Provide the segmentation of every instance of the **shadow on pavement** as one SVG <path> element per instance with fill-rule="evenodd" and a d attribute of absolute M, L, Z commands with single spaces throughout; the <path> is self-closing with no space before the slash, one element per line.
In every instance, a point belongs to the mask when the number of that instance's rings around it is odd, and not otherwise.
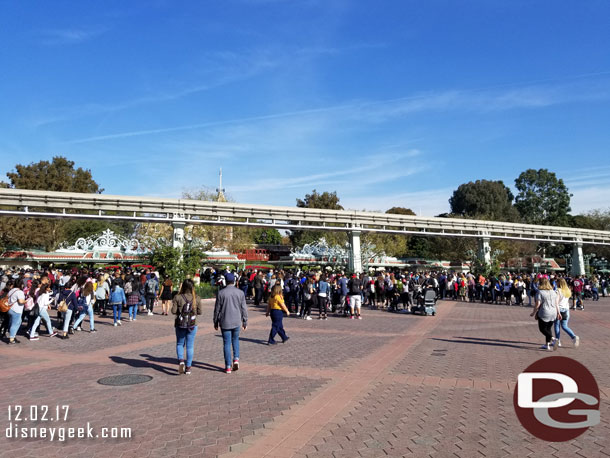
<path fill-rule="evenodd" d="M 177 358 L 157 357 L 145 354 L 139 356 L 141 356 L 146 359 L 125 358 L 118 356 L 110 356 L 110 358 L 113 362 L 130 366 L 136 368 L 149 368 L 167 375 L 176 376 L 178 375 L 177 362 Z M 221 367 L 212 365 L 205 363 L 194 361 L 192 367 L 206 370 L 224 372 Z M 175 368 L 169 368 L 164 365 L 156 363 L 170 364 L 175 365 Z"/>
<path fill-rule="evenodd" d="M 452 343 L 459 343 L 491 346 L 516 348 L 531 351 L 538 351 L 539 344 L 528 342 L 521 342 L 505 341 L 494 339 L 485 339 L 466 337 L 457 337 L 453 339 L 431 338 L 431 340 Z M 515 345 L 515 343 L 523 343 L 529 346 Z"/>
<path fill-rule="evenodd" d="M 267 340 L 257 339 L 247 338 L 240 335 L 239 338 L 239 340 L 245 342 L 249 342 L 263 345 L 267 345 Z M 221 334 L 217 334 L 214 336 L 222 339 L 222 335 Z"/>
<path fill-rule="evenodd" d="M 145 358 L 149 361 L 160 363 L 173 364 L 177 366 L 178 362 L 176 358 L 164 357 L 157 357 L 147 354 L 140 354 L 141 357 Z M 213 371 L 217 371 L 224 372 L 224 368 L 222 367 L 194 360 L 192 368 L 193 367 Z"/>

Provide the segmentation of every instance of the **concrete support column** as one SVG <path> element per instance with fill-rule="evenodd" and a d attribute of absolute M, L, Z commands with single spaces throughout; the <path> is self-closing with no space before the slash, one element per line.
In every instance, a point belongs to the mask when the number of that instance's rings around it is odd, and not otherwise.
<path fill-rule="evenodd" d="M 478 258 L 480 262 L 486 265 L 491 265 L 491 254 L 490 239 L 488 234 L 483 234 L 483 236 L 478 239 Z"/>
<path fill-rule="evenodd" d="M 583 242 L 577 242 L 573 245 L 572 262 L 572 275 L 576 276 L 577 275 L 585 275 L 585 265 L 583 253 Z"/>
<path fill-rule="evenodd" d="M 187 223 L 183 222 L 175 221 L 172 222 L 173 232 L 172 244 L 174 248 L 184 249 L 184 229 Z"/>
<path fill-rule="evenodd" d="M 349 235 L 350 247 L 349 270 L 354 273 L 358 273 L 358 274 L 362 272 L 362 261 L 361 256 L 360 231 L 351 231 Z"/>

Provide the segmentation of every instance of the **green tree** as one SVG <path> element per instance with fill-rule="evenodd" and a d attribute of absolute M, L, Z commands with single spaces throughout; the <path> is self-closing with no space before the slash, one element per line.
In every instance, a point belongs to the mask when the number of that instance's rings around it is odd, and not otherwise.
<path fill-rule="evenodd" d="M 324 237 L 330 245 L 339 245 L 343 246 L 347 241 L 347 233 L 336 231 L 317 231 L 292 231 L 290 237 L 292 244 L 296 246 L 300 247 L 307 243 L 312 243 Z M 297 207 L 304 208 L 312 208 L 336 210 L 344 210 L 339 202 L 340 200 L 336 192 L 324 192 L 320 193 L 314 189 L 311 194 L 306 194 L 304 199 L 297 199 Z"/>
<path fill-rule="evenodd" d="M 516 197 L 515 206 L 519 212 L 523 221 L 531 224 L 552 225 L 562 226 L 569 224 L 570 200 L 572 195 L 562 179 L 557 178 L 556 174 L 545 169 L 528 169 L 520 174 L 515 181 L 515 186 L 519 192 Z"/>
<path fill-rule="evenodd" d="M 108 228 L 122 235 L 130 235 L 133 230 L 133 224 L 101 221 L 57 219 L 47 219 L 12 217 L 0 217 L 0 245 L 22 248 L 43 248 L 49 251 L 55 250 L 62 241 L 73 242 L 79 237 L 86 237 L 100 232 Z M 50 161 L 41 161 L 27 165 L 17 164 L 14 170 L 6 174 L 10 181 L 2 186 L 18 189 L 25 189 L 51 191 L 89 193 L 99 193 L 103 191 L 93 178 L 90 170 L 75 167 L 75 163 L 61 156 L 56 156 Z"/>
<path fill-rule="evenodd" d="M 409 208 L 401 207 L 392 207 L 385 212 L 388 214 L 395 214 L 411 216 L 416 216 L 415 212 Z"/>
<path fill-rule="evenodd" d="M 449 200 L 452 216 L 489 220 L 514 222 L 519 220 L 519 213 L 513 205 L 514 196 L 508 187 L 501 181 L 478 180 L 475 182 L 471 182 L 460 185 L 453 193 L 452 197 Z"/>
<path fill-rule="evenodd" d="M 333 193 L 327 192 L 319 193 L 314 189 L 311 194 L 306 194 L 304 199 L 297 199 L 297 207 L 304 208 L 313 208 L 337 210 L 343 210 L 344 208 L 339 203 L 340 200 L 335 190 Z"/>
<path fill-rule="evenodd" d="M 282 237 L 277 229 L 269 228 L 257 228 L 252 230 L 252 234 L 253 242 L 257 244 L 278 245 L 282 244 Z"/>
<path fill-rule="evenodd" d="M 182 250 L 169 244 L 160 242 L 152 250 L 149 255 L 149 261 L 151 265 L 155 266 L 163 276 L 169 276 L 175 284 L 180 284 L 185 278 L 192 278 L 196 272 L 200 267 L 205 256 L 200 249 L 186 247 Z"/>

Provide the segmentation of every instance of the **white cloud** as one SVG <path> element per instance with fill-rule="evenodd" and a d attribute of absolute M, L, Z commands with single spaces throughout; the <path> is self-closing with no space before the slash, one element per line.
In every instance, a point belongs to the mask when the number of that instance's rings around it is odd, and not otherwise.
<path fill-rule="evenodd" d="M 572 190 L 573 195 L 571 202 L 572 214 L 581 214 L 595 209 L 610 210 L 610 184 L 606 184 L 605 186 L 595 186 L 579 188 Z"/>
<path fill-rule="evenodd" d="M 254 116 L 187 124 L 160 128 L 135 130 L 80 138 L 67 141 L 68 144 L 84 143 L 132 137 L 203 129 L 218 126 L 256 124 L 265 121 L 281 119 L 293 119 L 301 122 L 305 119 L 325 117 L 336 123 L 355 125 L 365 123 L 378 123 L 423 112 L 434 111 L 470 111 L 484 113 L 522 108 L 537 108 L 560 104 L 594 100 L 605 100 L 610 98 L 610 89 L 606 83 L 599 85 L 576 83 L 569 84 L 526 86 L 518 88 L 455 90 L 433 92 L 392 99 L 372 101 L 354 101 L 341 104 L 291 111 L 266 114 Z"/>
<path fill-rule="evenodd" d="M 453 191 L 453 188 L 441 188 L 406 192 L 397 194 L 393 193 L 388 193 L 382 189 L 373 189 L 370 193 L 365 196 L 355 197 L 348 197 L 342 200 L 344 207 L 355 210 L 385 211 L 392 207 L 396 206 L 409 208 L 415 212 L 418 216 L 435 216 L 439 214 L 446 213 L 450 210 L 448 201 Z"/>
<path fill-rule="evenodd" d="M 80 28 L 60 29 L 46 30 L 41 33 L 42 37 L 41 42 L 46 45 L 62 45 L 77 44 L 91 39 L 104 33 L 109 29 L 100 27 L 87 28 L 89 29 Z"/>

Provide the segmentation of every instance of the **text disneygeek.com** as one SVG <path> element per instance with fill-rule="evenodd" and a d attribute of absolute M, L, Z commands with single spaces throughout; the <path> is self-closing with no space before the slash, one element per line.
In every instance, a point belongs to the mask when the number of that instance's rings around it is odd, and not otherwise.
<path fill-rule="evenodd" d="M 107 427 L 95 428 L 90 422 L 78 427 L 56 426 L 56 422 L 63 422 L 67 421 L 70 408 L 67 404 L 54 406 L 42 405 L 23 406 L 17 405 L 8 406 L 8 425 L 5 429 L 5 438 L 10 439 L 42 439 L 61 442 L 72 439 L 130 439 L 132 435 L 132 429 L 127 427 Z"/>

